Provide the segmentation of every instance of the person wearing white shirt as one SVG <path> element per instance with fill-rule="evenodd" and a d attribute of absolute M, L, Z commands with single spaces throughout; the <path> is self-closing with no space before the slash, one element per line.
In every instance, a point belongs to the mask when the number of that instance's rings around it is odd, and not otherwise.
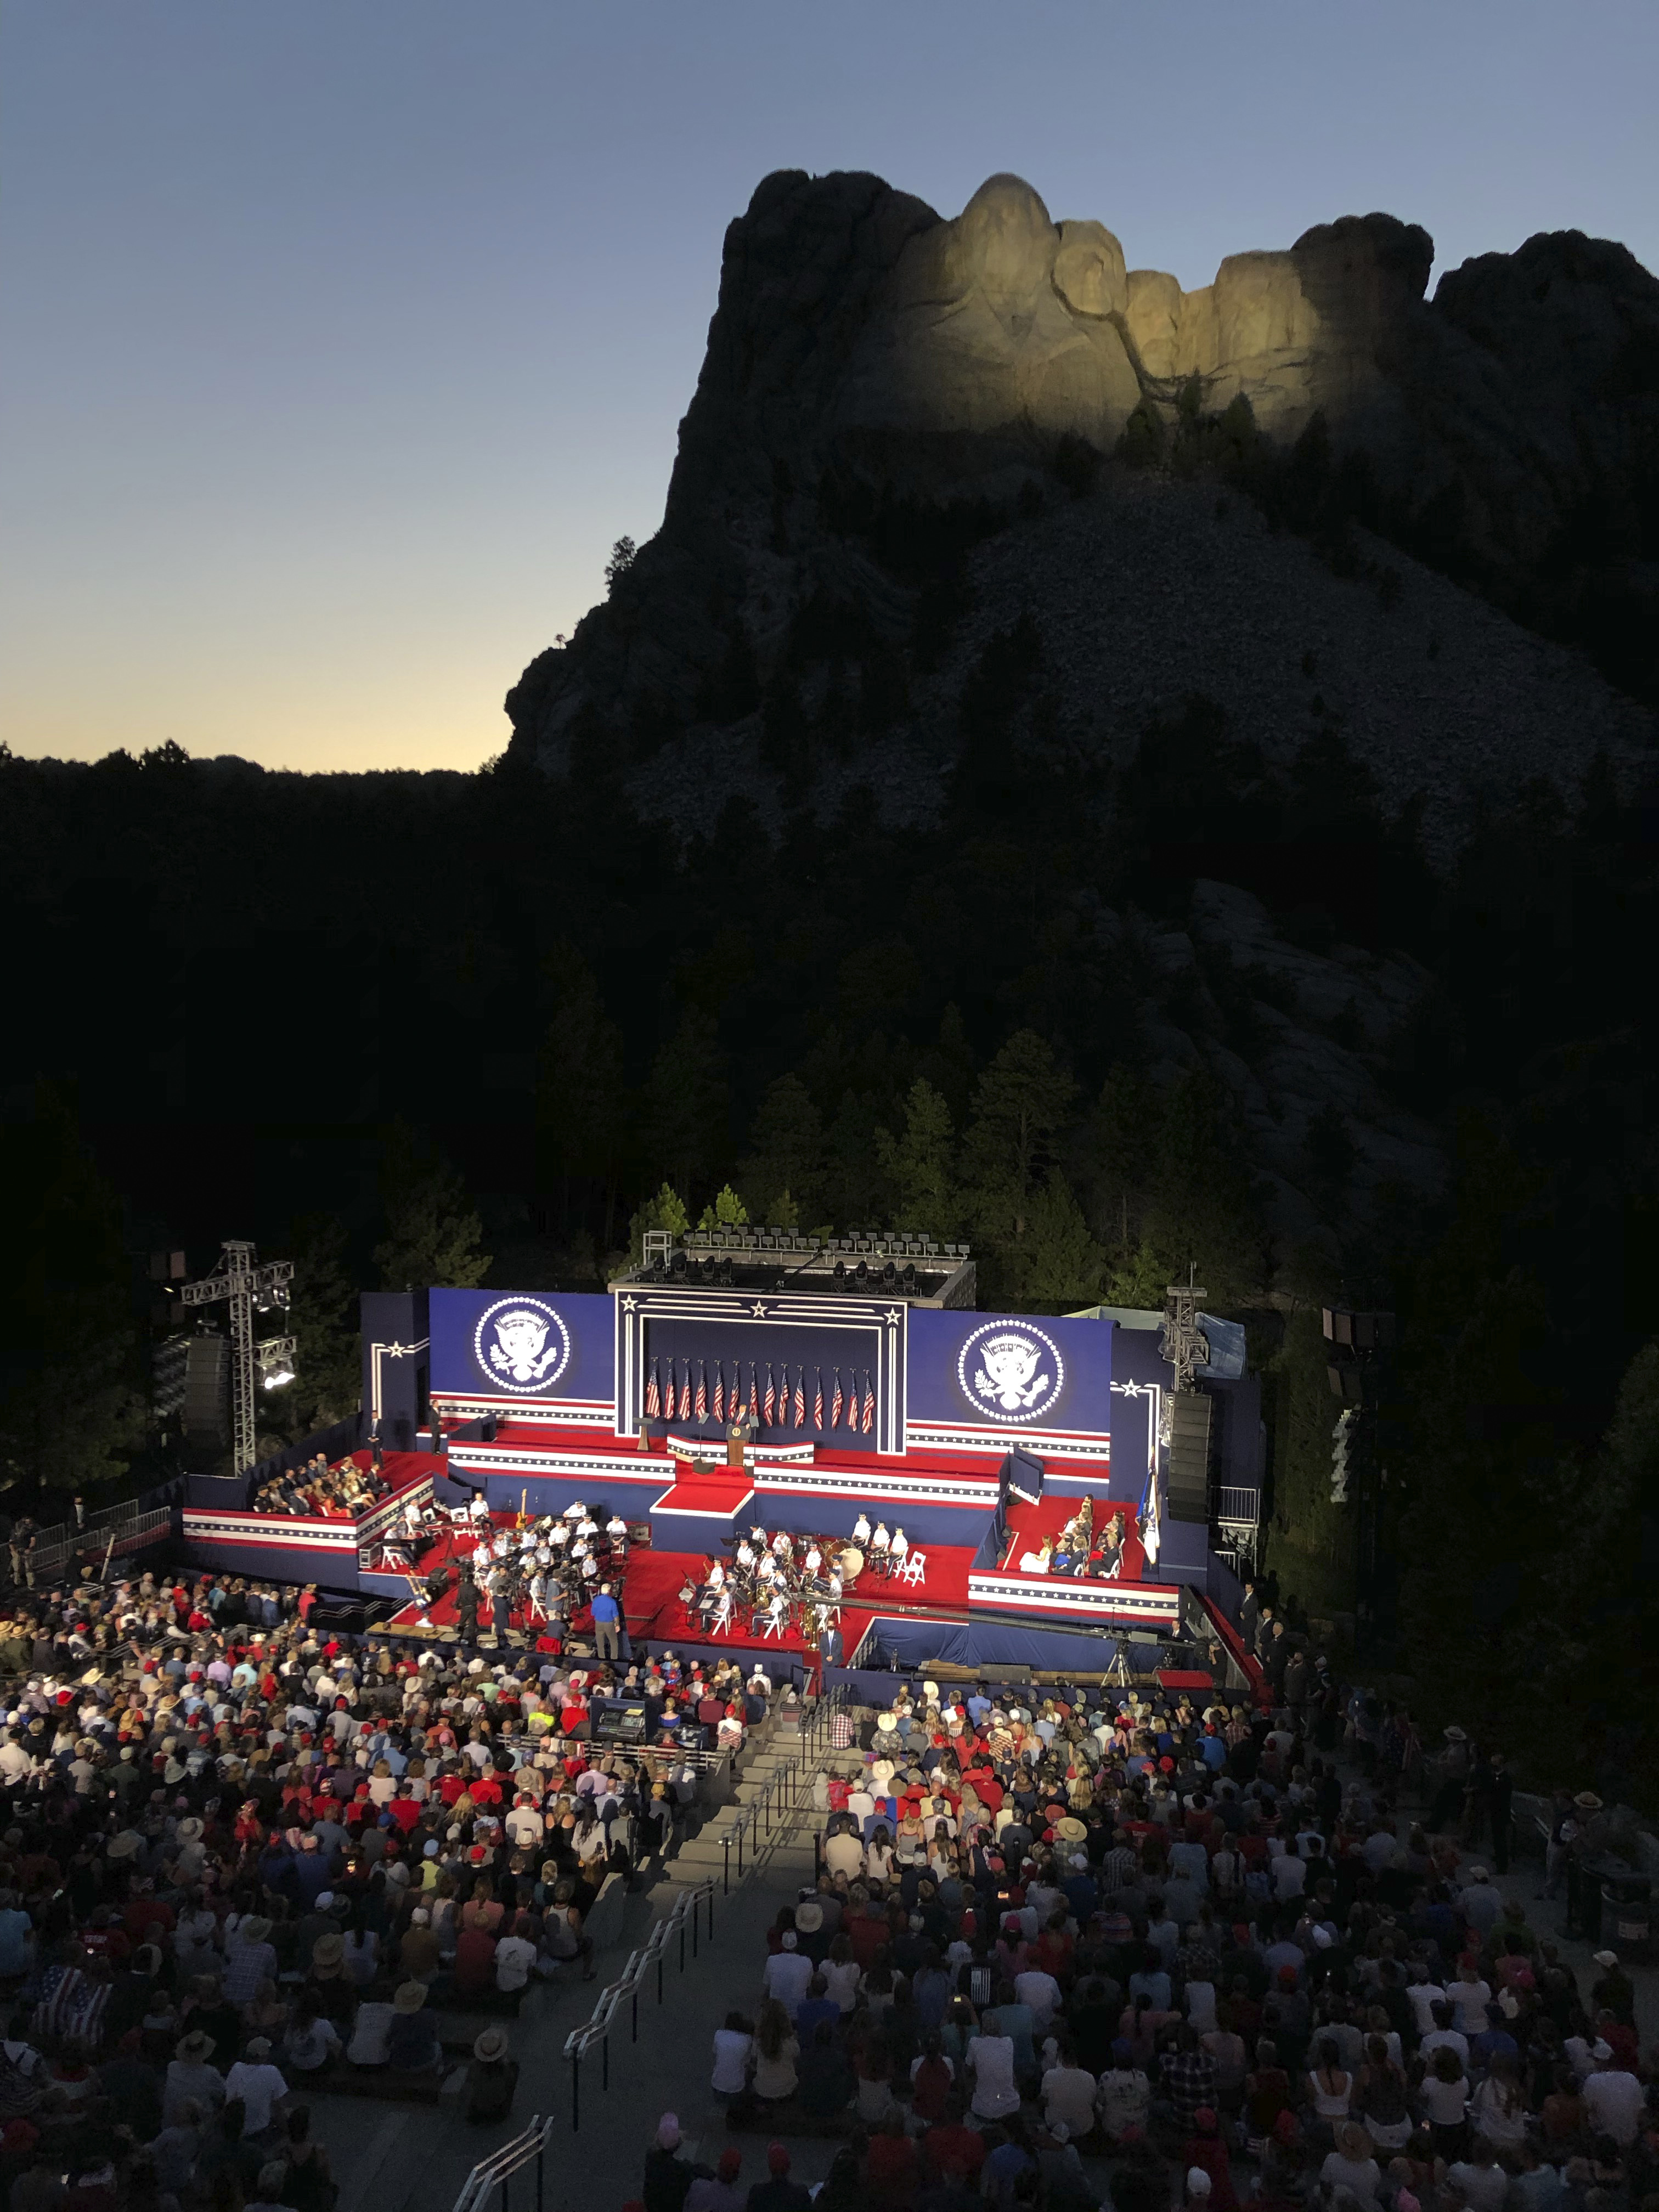
<path fill-rule="evenodd" d="M 1628 2149 L 1634 2142 L 1644 2111 L 1645 2094 L 1639 2079 L 1610 2062 L 1604 2062 L 1583 2081 L 1582 2094 L 1595 2130 L 1610 2135 L 1621 2149 Z"/>
<path fill-rule="evenodd" d="M 1443 1989 L 1428 1978 L 1426 1970 L 1419 1967 L 1416 1970 L 1423 1978 L 1409 1984 L 1405 1992 L 1412 2008 L 1418 2033 L 1421 2038 L 1431 2033 L 1434 2025 L 1433 2006 L 1446 2002 L 1446 1994 Z"/>
<path fill-rule="evenodd" d="M 866 1514 L 861 1510 L 855 1522 L 852 1535 L 853 1543 L 860 1547 L 868 1547 L 871 1537 L 871 1526 Z"/>
<path fill-rule="evenodd" d="M 1490 1985 L 1480 1976 L 1478 1968 L 1472 1966 L 1460 1971 L 1459 1977 L 1448 1986 L 1446 1994 L 1454 2008 L 1456 2027 L 1467 2036 L 1482 2033 L 1487 2026 L 1486 2008 L 1492 1998 Z"/>
<path fill-rule="evenodd" d="M 270 2061 L 271 2046 L 266 2037 L 252 2037 L 245 2047 L 244 2057 L 231 2066 L 225 2080 L 226 2101 L 240 2100 L 245 2107 L 244 2139 L 262 2135 L 270 2125 L 276 2102 L 288 2094 L 288 2086 L 283 2074 Z"/>
<path fill-rule="evenodd" d="M 1015 1978 L 1014 1988 L 1017 2000 L 1029 2007 L 1032 2014 L 1034 2031 L 1039 2034 L 1046 2033 L 1061 1999 L 1060 1985 L 1052 1975 L 1039 1968 L 1028 1968 Z"/>
<path fill-rule="evenodd" d="M 814 1971 L 811 1960 L 798 1949 L 799 1938 L 792 1929 L 784 1932 L 780 1950 L 768 1958 L 763 1975 L 763 1993 L 783 2005 L 793 2021 L 805 1997 Z"/>
<path fill-rule="evenodd" d="M 517 1934 L 507 1934 L 498 1940 L 495 1955 L 495 1984 L 498 1990 L 507 1993 L 526 1989 L 538 1956 L 536 1945 Z"/>
<path fill-rule="evenodd" d="M 1042 2075 L 1041 2092 L 1045 2124 L 1052 2130 L 1057 2124 L 1065 2124 L 1074 2142 L 1091 2133 L 1095 2124 L 1096 2078 L 1063 2051 L 1054 2065 Z"/>
<path fill-rule="evenodd" d="M 1306 1885 L 1308 1862 L 1290 1853 L 1282 1853 L 1270 1862 L 1270 1872 L 1277 1899 L 1282 1904 L 1303 1896 Z"/>

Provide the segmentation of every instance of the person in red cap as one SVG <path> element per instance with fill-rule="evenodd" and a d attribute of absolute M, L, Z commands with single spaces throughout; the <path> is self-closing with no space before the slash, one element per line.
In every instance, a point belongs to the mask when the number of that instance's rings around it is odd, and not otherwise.
<path fill-rule="evenodd" d="M 739 2182 L 743 2154 L 738 2146 L 729 2145 L 721 2152 L 715 2176 L 700 2175 L 693 2180 L 685 2197 L 684 2212 L 744 2212 L 746 2192 Z"/>
<path fill-rule="evenodd" d="M 1220 2133 L 1216 2110 L 1203 2106 L 1193 2114 L 1193 2133 L 1183 2146 L 1177 2162 L 1189 2171 L 1198 2167 L 1208 2175 L 1211 2185 L 1209 2201 L 1212 2212 L 1237 2212 L 1237 2201 L 1232 2180 L 1229 2149 Z"/>
<path fill-rule="evenodd" d="M 769 2145 L 767 2153 L 768 2180 L 756 2183 L 748 2192 L 746 2212 L 811 2212 L 811 2198 L 807 2189 L 789 2179 L 791 2161 L 789 2151 L 783 2143 L 775 2141 Z"/>

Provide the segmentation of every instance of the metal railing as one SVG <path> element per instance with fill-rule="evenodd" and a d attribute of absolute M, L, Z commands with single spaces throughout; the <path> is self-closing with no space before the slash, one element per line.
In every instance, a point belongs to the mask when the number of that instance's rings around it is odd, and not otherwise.
<path fill-rule="evenodd" d="M 28 1571 L 36 1577 L 57 1576 L 71 1559 L 99 1557 L 106 1566 L 112 1558 L 140 1551 L 170 1532 L 173 1516 L 172 1505 L 147 1507 L 131 1504 L 88 1515 L 87 1527 L 76 1530 L 63 1523 L 39 1532 L 27 1556 Z"/>
<path fill-rule="evenodd" d="M 484 2212 L 492 2191 L 500 2190 L 498 2212 L 511 2212 L 509 2191 L 512 2177 L 533 2163 L 535 2166 L 535 2212 L 544 2212 L 544 2155 L 551 2136 L 553 2118 L 538 2114 L 521 2133 L 503 2144 L 471 2170 L 456 2201 L 453 2212 Z"/>
<path fill-rule="evenodd" d="M 689 1924 L 692 1960 L 698 1957 L 700 1917 L 706 1908 L 708 1940 L 713 1941 L 715 1883 L 710 1878 L 681 1892 L 670 1912 L 653 1925 L 645 1944 L 630 1954 L 622 1975 L 601 1991 L 589 2020 L 569 2033 L 562 2053 L 571 2066 L 570 2121 L 573 2134 L 580 2128 L 581 2061 L 596 2044 L 601 2051 L 601 2087 L 607 2092 L 610 2085 L 609 2038 L 617 2014 L 625 2002 L 629 2008 L 630 2043 L 637 2043 L 639 2035 L 639 1993 L 653 1971 L 658 2006 L 665 2001 L 664 1960 L 671 1948 L 678 1946 L 678 1967 L 683 1973 L 687 1963 L 687 1932 Z"/>
<path fill-rule="evenodd" d="M 732 1883 L 732 1847 L 737 1848 L 736 1877 L 739 1885 L 760 1862 L 775 1837 L 794 1827 L 803 1797 L 809 1796 L 830 1737 L 835 1716 L 849 1699 L 846 1686 L 838 1686 L 801 1713 L 799 1759 L 767 1779 L 757 1799 L 739 1813 L 732 1827 L 723 1838 L 724 1864 L 721 1872 L 685 1887 L 665 1917 L 653 1924 L 643 1947 L 631 1953 L 622 1975 L 602 1990 L 589 2020 L 568 2036 L 563 2052 L 571 2067 L 571 2126 L 574 2133 L 580 2126 L 581 2062 L 597 2045 L 601 2053 L 601 2087 L 609 2091 L 609 2038 L 623 2003 L 629 2006 L 630 2042 L 639 2040 L 639 1990 L 654 1970 L 658 2004 L 664 2001 L 664 1959 L 676 1947 L 680 1970 L 686 1968 L 688 1931 L 692 1960 L 699 1955 L 701 1918 L 706 1911 L 706 1938 L 714 1940 L 715 1896 L 729 1894 Z"/>
<path fill-rule="evenodd" d="M 809 1788 L 825 1748 L 835 1715 L 848 1701 L 848 1689 L 843 1684 L 817 1698 L 809 1713 L 803 1711 L 799 1729 L 800 1757 L 790 1768 L 775 1770 L 762 1786 L 760 1796 L 740 1813 L 730 1829 L 720 1839 L 723 1848 L 722 1895 L 730 1893 L 733 1875 L 732 1856 L 736 1853 L 736 1878 L 740 1885 L 771 1844 L 775 1832 L 794 1826 L 803 1783 Z"/>
<path fill-rule="evenodd" d="M 1213 1518 L 1221 1525 L 1254 1530 L 1259 1523 L 1261 1492 L 1255 1486 L 1218 1486 L 1213 1492 Z"/>

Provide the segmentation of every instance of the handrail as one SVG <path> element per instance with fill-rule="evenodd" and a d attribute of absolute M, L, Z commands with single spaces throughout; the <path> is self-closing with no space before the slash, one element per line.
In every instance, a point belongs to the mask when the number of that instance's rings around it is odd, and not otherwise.
<path fill-rule="evenodd" d="M 617 2010 L 625 1999 L 630 2005 L 630 2040 L 637 2044 L 639 1990 L 652 1966 L 655 1968 L 657 2003 L 664 2002 L 663 1959 L 671 1942 L 678 1938 L 678 1962 L 682 1972 L 686 1964 L 686 1928 L 690 1921 L 692 1959 L 699 1955 L 699 1912 L 706 1904 L 708 1941 L 714 1936 L 714 1883 L 711 1878 L 683 1890 L 668 1914 L 653 1924 L 643 1946 L 631 1952 L 622 1975 L 601 1991 L 588 2021 L 569 2033 L 562 2053 L 571 2064 L 571 2129 L 579 2131 L 580 2104 L 580 2062 L 596 2042 L 602 2053 L 602 2088 L 609 2091 L 609 2034 Z"/>
<path fill-rule="evenodd" d="M 551 2136 L 554 2118 L 537 2114 L 521 2133 L 502 2145 L 472 2168 L 455 2203 L 453 2212 L 483 2212 L 488 2193 L 499 2185 L 501 2191 L 501 2212 L 507 2212 L 507 2185 L 512 2176 L 534 2161 L 536 2167 L 536 2212 L 542 2212 L 544 2199 L 544 2157 Z"/>
<path fill-rule="evenodd" d="M 790 1821 L 817 1776 L 817 1765 L 835 1715 L 848 1700 L 847 1686 L 840 1686 L 815 1699 L 811 1711 L 802 1717 L 800 1759 L 768 1779 L 757 1802 L 743 1810 L 723 1841 L 726 1862 L 720 1878 L 711 1875 L 683 1888 L 669 1911 L 653 1924 L 643 1946 L 631 1953 L 621 1975 L 600 1991 L 590 2018 L 567 2036 L 563 2054 L 571 2064 L 571 2127 L 574 2134 L 580 2127 L 581 2061 L 597 2044 L 602 2055 L 601 2088 L 609 2091 L 611 2032 L 623 2002 L 629 2006 L 630 2042 L 639 2041 L 639 1990 L 654 1966 L 658 2005 L 665 2000 L 663 1960 L 671 1945 L 677 1944 L 679 1968 L 686 1967 L 688 1927 L 692 1960 L 699 1956 L 700 1932 L 705 1907 L 707 1940 L 714 1941 L 715 1894 L 728 1895 L 732 1886 L 731 1849 L 737 1842 L 738 1883 L 757 1865 L 776 1828 Z M 757 1833 L 762 1838 L 744 1864 L 744 1841 Z"/>

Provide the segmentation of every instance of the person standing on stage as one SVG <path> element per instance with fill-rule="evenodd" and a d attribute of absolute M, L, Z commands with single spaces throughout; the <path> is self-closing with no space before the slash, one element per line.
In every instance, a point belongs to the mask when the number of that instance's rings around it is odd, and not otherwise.
<path fill-rule="evenodd" d="M 742 1400 L 732 1408 L 732 1417 L 726 1430 L 728 1467 L 742 1470 L 746 1464 L 746 1451 L 758 1433 L 758 1422 Z"/>
<path fill-rule="evenodd" d="M 604 1583 L 594 1595 L 591 1607 L 597 1656 L 602 1659 L 618 1661 L 621 1656 L 620 1646 L 621 1609 L 609 1583 Z"/>

